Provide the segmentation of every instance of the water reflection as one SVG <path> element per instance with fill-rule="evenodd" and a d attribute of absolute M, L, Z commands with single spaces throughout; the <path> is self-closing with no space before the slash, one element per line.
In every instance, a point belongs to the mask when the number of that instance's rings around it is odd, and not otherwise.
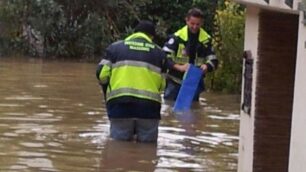
<path fill-rule="evenodd" d="M 156 150 L 156 144 L 144 144 L 133 142 L 124 142 L 118 141 L 108 140 L 105 145 L 103 149 L 103 153 L 102 155 L 100 171 L 137 171 L 154 171 L 156 164 L 157 159 Z"/>
<path fill-rule="evenodd" d="M 0 167 L 0 171 L 11 172 L 19 171 L 28 172 L 65 172 L 69 171 L 78 172 L 131 171 L 154 171 L 158 172 L 177 171 L 206 171 L 210 172 L 229 171 L 236 171 L 237 162 L 239 111 L 239 96 L 211 94 L 206 93 L 199 103 L 194 104 L 190 113 L 174 114 L 171 109 L 173 102 L 163 102 L 162 111 L 162 118 L 157 144 L 146 144 L 114 141 L 109 139 L 109 125 L 99 88 L 94 75 L 95 64 L 64 62 L 45 62 L 41 60 L 6 60 L 0 59 Z"/>
<path fill-rule="evenodd" d="M 163 109 L 163 113 L 167 120 L 165 120 L 164 126 L 160 127 L 160 134 L 158 154 L 160 160 L 157 166 L 159 168 L 168 170 L 203 171 L 236 171 L 236 166 L 238 138 L 237 128 L 239 117 L 237 114 L 229 114 L 226 109 L 222 110 L 215 107 L 210 107 L 206 99 L 202 99 L 198 104 L 194 104 L 192 111 L 185 113 L 174 113 L 170 110 L 173 104 L 172 102 L 165 102 Z"/>

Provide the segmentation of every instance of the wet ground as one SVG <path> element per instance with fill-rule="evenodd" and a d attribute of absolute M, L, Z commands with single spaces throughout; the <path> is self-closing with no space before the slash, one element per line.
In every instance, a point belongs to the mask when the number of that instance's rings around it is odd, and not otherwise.
<path fill-rule="evenodd" d="M 70 62 L 47 62 L 40 60 L 8 60 L 0 59 L 0 171 L 7 172 L 88 172 L 121 171 L 147 171 L 164 172 L 187 171 L 224 172 L 237 172 L 239 113 L 240 96 L 211 93 L 204 93 L 199 103 L 194 104 L 190 112 L 183 114 L 175 114 L 171 112 L 173 102 L 163 102 L 162 117 L 157 144 L 147 144 L 128 142 L 113 141 L 109 139 L 109 124 L 103 103 L 101 93 L 95 77 L 95 64 Z"/>

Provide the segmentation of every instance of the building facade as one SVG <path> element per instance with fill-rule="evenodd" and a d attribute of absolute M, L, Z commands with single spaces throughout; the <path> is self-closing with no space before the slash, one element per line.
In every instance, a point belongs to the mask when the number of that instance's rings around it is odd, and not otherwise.
<path fill-rule="evenodd" d="M 306 171 L 306 134 L 304 134 L 306 130 L 306 39 L 306 2 L 303 0 L 234 0 L 237 2 L 246 6 L 246 10 L 245 33 L 243 83 L 241 101 L 240 139 L 239 148 L 238 172 L 299 172 Z"/>

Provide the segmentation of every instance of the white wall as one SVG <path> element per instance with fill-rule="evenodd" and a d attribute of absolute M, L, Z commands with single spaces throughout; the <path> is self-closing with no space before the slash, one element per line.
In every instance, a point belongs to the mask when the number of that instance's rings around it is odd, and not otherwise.
<path fill-rule="evenodd" d="M 298 3 L 302 1 L 303 0 L 294 0 L 293 3 L 293 8 L 290 8 L 285 2 L 285 0 L 270 0 L 269 4 L 267 3 L 263 0 L 233 0 L 235 1 L 242 4 L 246 4 L 254 6 L 257 6 L 261 8 L 266 8 L 279 11 L 284 11 L 296 13 L 298 8 Z"/>
<path fill-rule="evenodd" d="M 259 19 L 258 14 L 260 8 L 267 8 L 279 11 L 291 13 L 298 13 L 297 8 L 298 4 L 302 0 L 295 0 L 293 10 L 288 8 L 284 3 L 285 0 L 271 0 L 269 5 L 263 0 L 235 0 L 235 1 L 243 4 L 247 4 L 246 16 L 245 39 L 244 50 L 251 50 L 254 59 L 252 103 L 251 110 L 251 115 L 246 114 L 241 110 L 240 126 L 239 133 L 240 133 L 238 167 L 238 172 L 252 172 L 253 161 L 254 127 L 254 106 L 256 75 L 256 68 L 258 41 L 258 37 Z M 300 11 L 300 21 L 297 52 L 296 71 L 294 91 L 294 95 L 292 123 L 290 147 L 289 167 L 288 172 L 303 172 L 306 168 L 306 133 L 305 135 L 306 127 L 306 66 L 306 26 L 302 25 L 303 15 Z M 243 97 L 241 99 L 243 103 Z"/>
<path fill-rule="evenodd" d="M 306 27 L 301 22 L 303 18 L 302 12 L 300 12 L 300 21 L 298 41 L 297 59 L 296 66 L 296 75 L 295 82 L 294 99 L 293 112 L 292 121 L 291 138 L 290 147 L 289 168 L 289 172 L 301 172 L 306 170 L 306 111 L 306 54 Z"/>
<path fill-rule="evenodd" d="M 241 112 L 239 136 L 240 134 L 239 147 L 238 170 L 238 172 L 251 172 L 253 164 L 253 154 L 254 132 L 254 114 L 255 94 L 254 89 L 255 91 L 256 75 L 256 63 L 257 57 L 258 37 L 259 19 L 258 12 L 259 14 L 258 8 L 248 7 L 246 11 L 245 36 L 244 50 L 250 50 L 254 59 L 253 74 L 252 92 L 252 96 L 251 115 L 247 114 L 242 111 Z M 243 94 L 242 97 L 243 100 Z"/>

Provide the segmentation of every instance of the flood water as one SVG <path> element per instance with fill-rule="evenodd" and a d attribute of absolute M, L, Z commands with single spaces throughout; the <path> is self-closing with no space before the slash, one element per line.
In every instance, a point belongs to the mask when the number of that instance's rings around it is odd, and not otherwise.
<path fill-rule="evenodd" d="M 99 87 L 95 75 L 96 64 L 69 62 L 54 62 L 30 59 L 23 60 L 19 59 L 9 60 L 0 58 L 0 172 L 98 172 L 111 171 L 182 172 L 186 171 L 223 172 L 237 172 L 238 146 L 239 110 L 240 96 L 209 93 L 204 93 L 200 102 L 193 105 L 192 111 L 184 114 L 172 114 L 171 109 L 173 102 L 163 102 L 162 117 L 157 144 L 150 144 L 114 141 L 109 138 L 109 124 Z"/>

